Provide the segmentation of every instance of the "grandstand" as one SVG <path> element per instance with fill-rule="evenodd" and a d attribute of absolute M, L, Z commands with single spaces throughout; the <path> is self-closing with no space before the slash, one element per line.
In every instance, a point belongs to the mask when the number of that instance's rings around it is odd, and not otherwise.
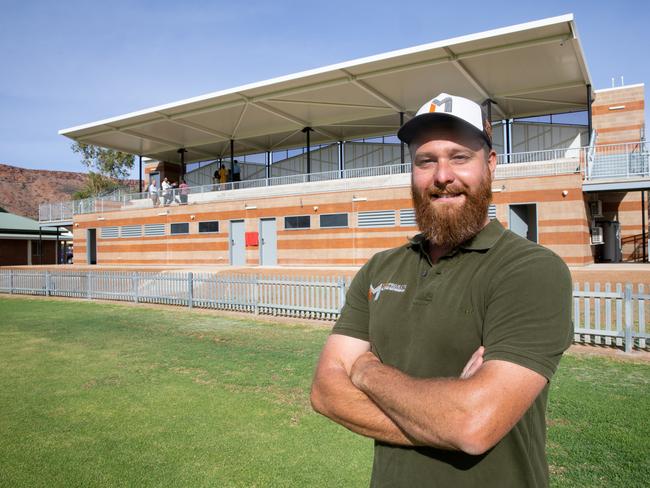
<path fill-rule="evenodd" d="M 481 102 L 493 125 L 495 148 L 500 155 L 490 214 L 512 230 L 554 250 L 569 264 L 578 266 L 596 262 L 647 261 L 645 192 L 650 186 L 649 158 L 644 136 L 644 85 L 631 85 L 594 91 L 573 16 L 565 15 L 404 49 L 225 90 L 59 131 L 75 141 L 126 151 L 140 157 L 142 190 L 152 182 L 187 180 L 190 188 L 171 192 L 166 205 L 155 201 L 147 191 L 72 202 L 54 202 L 40 206 L 40 225 L 66 225 L 74 232 L 75 264 L 157 266 L 166 265 L 359 266 L 377 251 L 401 244 L 417 232 L 410 201 L 410 163 L 408 151 L 394 136 L 399 126 L 434 94 L 446 91 Z M 233 175 L 238 167 L 240 178 L 223 183 L 214 180 L 214 172 L 223 164 Z"/>

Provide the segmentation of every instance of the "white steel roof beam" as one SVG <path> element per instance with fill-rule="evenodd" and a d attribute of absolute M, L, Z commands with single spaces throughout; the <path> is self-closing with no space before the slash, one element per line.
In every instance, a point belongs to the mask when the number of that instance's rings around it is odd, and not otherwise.
<path fill-rule="evenodd" d="M 511 100 L 515 100 L 529 102 L 545 104 L 550 104 L 570 106 L 580 108 L 586 111 L 586 105 L 578 103 L 558 100 L 553 100 L 533 98 L 524 97 L 508 96 L 507 99 Z"/>
<path fill-rule="evenodd" d="M 273 150 L 275 148 L 279 146 L 294 136 L 302 131 L 302 129 L 298 129 L 280 140 L 272 145 L 269 149 L 269 150 Z"/>
<path fill-rule="evenodd" d="M 444 49 L 449 55 L 452 63 L 465 78 L 481 95 L 485 99 L 493 99 L 490 94 L 469 71 L 462 63 L 450 48 L 445 47 Z M 501 117 L 505 117 L 505 114 L 501 108 L 496 103 L 492 103 L 492 109 L 499 113 Z"/>
<path fill-rule="evenodd" d="M 239 116 L 234 126 L 232 131 L 232 135 L 231 139 L 236 139 L 236 135 L 248 107 L 248 103 L 245 103 L 243 106 Z"/>
<path fill-rule="evenodd" d="M 285 119 L 301 127 L 302 128 L 307 127 L 311 127 L 315 131 L 320 133 L 335 140 L 339 138 L 336 135 L 325 130 L 311 125 L 305 121 L 284 112 L 278 109 L 269 106 L 261 102 L 251 102 L 251 106 L 252 105 L 265 111 L 272 114 Z"/>
<path fill-rule="evenodd" d="M 201 145 L 218 142 L 223 142 L 228 141 L 232 138 L 229 134 L 206 127 L 196 123 L 184 120 L 178 119 L 174 119 L 169 121 L 182 126 L 183 126 L 195 129 L 215 136 L 220 138 L 220 141 L 201 142 L 196 145 Z M 266 148 L 252 142 L 246 141 L 238 141 L 237 142 L 255 149 L 262 151 L 266 151 Z M 185 147 L 191 147 L 190 145 Z"/>
<path fill-rule="evenodd" d="M 498 98 L 506 98 L 515 96 L 526 95 L 532 93 L 540 93 L 578 87 L 585 87 L 585 81 L 574 81 L 576 82 L 571 82 L 554 85 L 548 85 L 535 87 L 507 92 L 495 94 L 494 93 L 493 97 Z"/>
<path fill-rule="evenodd" d="M 391 108 L 397 112 L 404 112 L 405 109 L 375 88 L 370 86 L 369 84 L 361 80 L 357 77 L 352 75 L 346 70 L 341 70 L 349 76 L 352 83 L 378 100 L 388 107 Z"/>
<path fill-rule="evenodd" d="M 348 108 L 369 109 L 386 111 L 387 110 L 392 110 L 385 106 L 381 106 L 361 104 L 355 104 L 338 102 L 329 102 L 317 101 L 301 100 L 281 99 L 277 99 L 269 99 L 266 101 L 270 102 L 286 104 L 312 105 L 316 106 L 335 107 Z"/>
<path fill-rule="evenodd" d="M 146 134 L 140 132 L 132 129 L 122 130 L 120 132 L 144 139 L 148 140 L 169 146 L 173 149 L 183 148 L 187 149 L 191 148 L 193 152 L 202 155 L 206 156 L 213 157 L 213 154 L 197 149 L 193 146 L 198 146 L 208 144 L 215 141 L 205 141 L 192 145 L 186 145 L 178 141 L 174 141 L 167 139 L 160 138 Z M 162 152 L 157 150 L 156 152 Z"/>

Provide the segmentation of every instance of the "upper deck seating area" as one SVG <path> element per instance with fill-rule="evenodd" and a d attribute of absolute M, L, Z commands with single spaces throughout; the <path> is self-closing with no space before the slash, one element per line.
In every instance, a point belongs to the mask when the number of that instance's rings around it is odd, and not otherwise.
<path fill-rule="evenodd" d="M 110 196 L 63 202 L 41 204 L 39 211 L 39 221 L 48 223 L 71 222 L 74 215 L 143 209 L 157 206 L 189 204 L 195 204 L 244 198 L 259 197 L 261 192 L 269 196 L 304 194 L 323 191 L 338 191 L 381 187 L 409 185 L 410 163 L 383 165 L 379 166 L 246 180 L 228 183 L 193 186 L 185 190 L 187 198 L 182 197 L 180 189 L 170 190 L 167 198 L 159 191 L 157 199 L 148 192 L 128 194 L 114 194 Z M 650 178 L 650 157 L 646 142 L 591 147 L 555 149 L 498 155 L 496 179 L 519 178 L 581 173 L 586 181 L 610 178 Z"/>

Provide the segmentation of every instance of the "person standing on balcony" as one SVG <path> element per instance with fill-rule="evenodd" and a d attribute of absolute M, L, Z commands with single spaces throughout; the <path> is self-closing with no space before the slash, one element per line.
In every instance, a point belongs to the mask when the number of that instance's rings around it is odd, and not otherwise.
<path fill-rule="evenodd" d="M 170 204 L 172 200 L 172 186 L 169 181 L 167 177 L 165 177 L 162 183 L 162 187 L 163 205 L 166 206 Z"/>
<path fill-rule="evenodd" d="M 186 205 L 188 201 L 189 186 L 184 179 L 181 179 L 181 184 L 180 182 L 179 188 L 180 204 L 182 205 Z"/>
<path fill-rule="evenodd" d="M 550 381 L 564 352 L 572 341 L 570 271 L 556 254 L 507 230 L 487 216 L 496 161 L 489 121 L 485 120 L 479 105 L 467 99 L 442 93 L 422 106 L 415 116 L 401 127 L 397 136 L 409 146 L 413 162 L 411 188 L 417 224 L 421 233 L 403 246 L 376 254 L 357 274 L 349 290 L 341 314 L 324 347 L 313 379 L 311 401 L 315 410 L 356 433 L 376 439 L 371 486 L 400 487 L 548 487 L 548 468 L 545 452 L 546 429 L 545 414 Z"/>
<path fill-rule="evenodd" d="M 221 164 L 219 169 L 218 172 L 220 187 L 221 190 L 225 189 L 225 186 L 228 181 L 228 176 L 229 172 L 227 168 L 226 168 L 224 164 Z"/>
<path fill-rule="evenodd" d="M 151 181 L 151 182 L 148 189 L 149 195 L 152 201 L 154 207 L 156 207 L 160 204 L 159 197 L 159 190 L 157 186 L 156 180 L 155 179 Z"/>
<path fill-rule="evenodd" d="M 241 169 L 239 164 L 237 160 L 234 160 L 233 165 L 233 176 L 232 180 L 234 184 L 233 187 L 238 188 L 239 186 L 238 182 L 242 181 L 241 180 Z"/>

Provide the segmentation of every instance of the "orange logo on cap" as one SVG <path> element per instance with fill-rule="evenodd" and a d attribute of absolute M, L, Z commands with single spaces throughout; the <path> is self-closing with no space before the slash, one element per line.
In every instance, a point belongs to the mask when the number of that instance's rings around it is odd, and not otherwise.
<path fill-rule="evenodd" d="M 437 108 L 438 108 L 436 104 L 434 103 L 432 103 L 430 104 L 429 113 L 436 112 Z"/>

